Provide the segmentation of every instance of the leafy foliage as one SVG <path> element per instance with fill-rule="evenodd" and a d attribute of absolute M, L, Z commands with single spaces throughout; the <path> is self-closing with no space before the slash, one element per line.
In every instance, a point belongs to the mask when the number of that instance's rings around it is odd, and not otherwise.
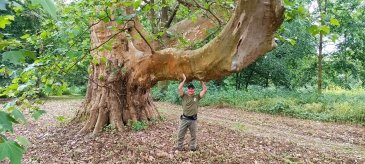
<path fill-rule="evenodd" d="M 0 112 L 0 132 L 5 132 L 10 131 L 8 132 L 13 132 L 13 128 L 12 126 L 13 122 L 16 122 L 15 119 L 10 116 L 11 115 L 5 112 L 1 111 Z"/>
<path fill-rule="evenodd" d="M 48 13 L 54 18 L 52 19 L 57 19 L 57 9 L 53 1 L 54 0 L 32 0 L 32 4 L 36 5 L 40 5 L 43 7 L 41 8 L 47 11 L 47 13 Z"/>
<path fill-rule="evenodd" d="M 10 159 L 12 164 L 20 164 L 21 162 L 23 152 L 24 154 L 24 149 L 17 143 L 14 141 L 8 140 L 10 141 L 6 141 L 0 142 L 0 160 L 2 160 L 6 158 L 7 157 Z"/>
<path fill-rule="evenodd" d="M 4 15 L 6 16 L 0 16 L 0 28 L 4 29 L 6 26 L 7 25 L 11 24 L 11 20 L 12 22 L 14 20 L 14 16 L 8 15 Z"/>

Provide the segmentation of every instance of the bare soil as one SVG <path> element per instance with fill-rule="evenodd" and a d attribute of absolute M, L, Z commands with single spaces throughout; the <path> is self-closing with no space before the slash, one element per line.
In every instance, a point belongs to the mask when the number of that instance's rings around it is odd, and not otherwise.
<path fill-rule="evenodd" d="M 343 124 L 313 121 L 249 112 L 237 109 L 205 107 L 199 109 L 198 120 L 198 137 L 199 147 L 198 151 L 177 151 L 173 149 L 176 142 L 177 132 L 181 110 L 180 106 L 159 102 L 155 103 L 164 119 L 150 124 L 148 129 L 136 132 L 128 128 L 121 132 L 117 132 L 107 127 L 102 134 L 95 136 L 77 134 L 83 124 L 67 124 L 57 121 L 54 117 L 63 116 L 70 119 L 74 113 L 81 105 L 82 99 L 59 99 L 47 101 L 42 108 L 48 112 L 37 121 L 30 121 L 26 125 L 16 126 L 15 130 L 17 134 L 23 135 L 29 138 L 31 144 L 23 158 L 23 163 L 365 163 L 365 127 L 361 125 Z M 188 133 L 185 140 L 188 141 L 190 137 Z"/>

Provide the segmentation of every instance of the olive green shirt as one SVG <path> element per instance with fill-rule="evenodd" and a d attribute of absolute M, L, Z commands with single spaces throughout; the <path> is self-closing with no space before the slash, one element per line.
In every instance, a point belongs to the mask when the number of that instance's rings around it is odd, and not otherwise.
<path fill-rule="evenodd" d="M 192 116 L 196 114 L 197 114 L 198 110 L 198 103 L 201 98 L 200 97 L 197 93 L 197 95 L 189 96 L 188 94 L 184 93 L 182 97 L 182 102 L 183 114 L 186 116 Z"/>

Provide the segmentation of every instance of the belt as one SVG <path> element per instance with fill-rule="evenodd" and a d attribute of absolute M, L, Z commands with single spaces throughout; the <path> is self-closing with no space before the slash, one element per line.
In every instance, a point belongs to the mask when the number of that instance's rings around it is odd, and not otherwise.
<path fill-rule="evenodd" d="M 183 114 L 183 115 L 180 116 L 181 119 L 190 120 L 197 120 L 197 114 L 191 116 L 187 116 Z"/>

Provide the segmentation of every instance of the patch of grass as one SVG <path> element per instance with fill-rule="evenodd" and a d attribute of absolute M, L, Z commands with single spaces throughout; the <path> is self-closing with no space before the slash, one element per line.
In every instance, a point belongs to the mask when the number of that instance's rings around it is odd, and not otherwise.
<path fill-rule="evenodd" d="M 240 123 L 235 123 L 233 126 L 234 129 L 238 129 L 237 130 L 242 132 L 247 130 L 247 128 L 244 124 Z"/>
<path fill-rule="evenodd" d="M 61 116 L 54 116 L 54 118 L 57 122 L 58 125 L 63 126 L 67 125 L 70 121 L 70 119 L 65 117 L 66 116 L 59 115 Z"/>
<path fill-rule="evenodd" d="M 166 121 L 167 120 L 167 116 L 164 114 L 160 114 L 160 119 L 159 117 L 160 121 Z"/>
<path fill-rule="evenodd" d="M 148 128 L 148 124 L 143 121 L 134 121 L 133 123 L 132 121 L 131 127 L 133 131 L 141 131 Z"/>
<path fill-rule="evenodd" d="M 113 133 L 117 130 L 116 129 L 112 124 L 109 124 L 103 127 L 103 131 Z"/>
<path fill-rule="evenodd" d="M 287 157 L 289 158 L 284 158 L 285 164 L 295 164 L 299 163 L 299 160 L 298 159 Z"/>

